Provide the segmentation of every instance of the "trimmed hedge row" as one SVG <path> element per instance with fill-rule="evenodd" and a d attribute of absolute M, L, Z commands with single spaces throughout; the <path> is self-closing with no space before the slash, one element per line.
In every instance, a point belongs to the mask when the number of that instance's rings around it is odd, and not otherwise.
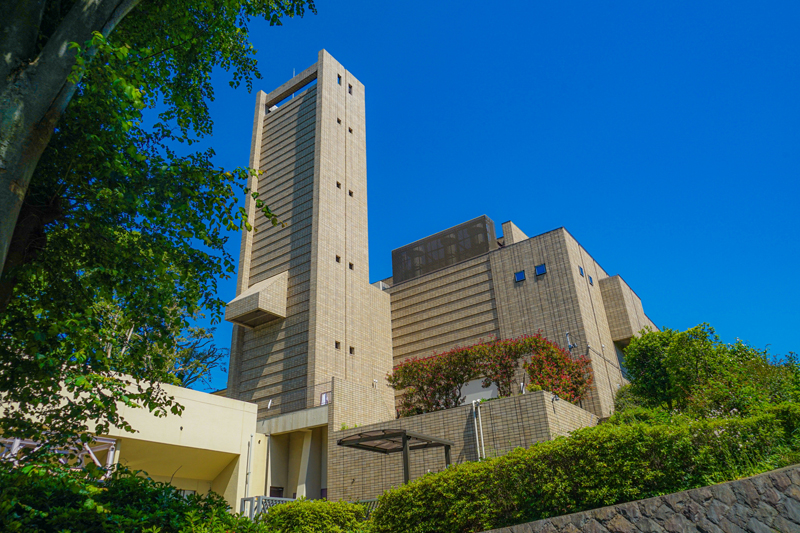
<path fill-rule="evenodd" d="M 633 417 L 574 432 L 570 437 L 540 443 L 528 449 L 518 449 L 503 457 L 454 466 L 441 473 L 430 474 L 414 482 L 385 493 L 371 518 L 374 531 L 387 533 L 476 532 L 683 490 L 734 479 L 774 469 L 800 460 L 800 446 L 793 433 L 800 429 L 800 405 L 780 404 L 748 418 L 709 419 L 693 420 L 679 416 L 667 423 L 653 424 L 653 420 L 641 421 Z"/>

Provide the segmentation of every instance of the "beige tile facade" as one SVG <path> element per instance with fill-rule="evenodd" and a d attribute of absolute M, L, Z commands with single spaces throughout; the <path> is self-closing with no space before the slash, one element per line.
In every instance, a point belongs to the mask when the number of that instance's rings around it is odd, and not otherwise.
<path fill-rule="evenodd" d="M 284 315 L 265 308 L 261 324 L 253 328 L 234 326 L 228 395 L 258 404 L 261 418 L 320 404 L 320 398 L 311 393 L 334 377 L 370 387 L 376 380 L 383 381 L 391 366 L 389 295 L 369 284 L 367 222 L 365 101 L 364 86 L 323 49 L 317 63 L 271 93 L 258 93 L 253 135 L 251 165 L 264 173 L 251 178 L 251 186 L 287 226 L 272 228 L 248 197 L 247 210 L 259 231 L 243 232 L 237 296 L 276 276 L 288 275 Z M 386 403 L 394 401 L 390 390 L 381 388 Z M 268 301 L 263 293 L 253 302 Z"/>
<path fill-rule="evenodd" d="M 452 441 L 451 460 L 455 464 L 478 460 L 478 447 L 472 405 L 373 424 L 361 424 L 356 428 L 341 430 L 334 428 L 328 433 L 328 499 L 353 501 L 374 498 L 392 487 L 398 486 L 404 482 L 401 453 L 385 455 L 374 452 L 337 446 L 337 441 L 348 436 L 376 429 L 403 429 Z M 486 402 L 479 408 L 483 438 L 481 447 L 488 458 L 503 455 L 518 447 L 524 447 L 562 435 L 566 435 L 578 428 L 595 425 L 597 417 L 565 401 L 552 401 L 552 394 L 542 391 Z M 413 481 L 429 472 L 437 472 L 445 468 L 444 453 L 442 447 L 410 452 L 410 477 Z M 337 409 L 338 396 L 334 395 L 333 409 Z"/>
<path fill-rule="evenodd" d="M 395 365 L 411 357 L 424 357 L 494 337 L 506 339 L 540 332 L 563 347 L 573 344 L 573 354 L 587 354 L 591 360 L 595 383 L 581 406 L 599 416 L 608 416 L 613 410 L 613 399 L 617 389 L 625 382 L 614 342 L 626 342 L 646 325 L 656 329 L 643 312 L 641 301 L 618 276 L 611 278 L 563 227 L 529 239 L 512 221 L 503 224 L 503 246 L 482 256 L 390 286 L 392 317 L 393 354 Z M 535 269 L 537 265 L 546 265 L 546 273 L 537 277 Z M 525 271 L 525 281 L 515 281 L 515 273 Z M 609 319 L 615 329 L 612 335 Z"/>

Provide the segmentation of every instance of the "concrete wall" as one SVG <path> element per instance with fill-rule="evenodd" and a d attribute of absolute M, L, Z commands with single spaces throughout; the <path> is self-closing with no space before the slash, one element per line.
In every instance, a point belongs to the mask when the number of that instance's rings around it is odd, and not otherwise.
<path fill-rule="evenodd" d="M 374 424 L 361 424 L 356 428 L 330 432 L 328 443 L 328 495 L 331 500 L 343 499 L 348 501 L 373 498 L 390 488 L 402 484 L 403 478 L 402 459 L 399 453 L 388 455 L 338 446 L 336 442 L 341 438 L 375 429 L 403 429 L 455 442 L 451 451 L 453 463 L 478 460 L 475 426 L 471 405 Z M 596 424 L 597 417 L 565 401 L 551 402 L 552 394 L 541 391 L 534 393 L 486 402 L 481 407 L 483 442 L 487 457 L 502 455 L 518 447 L 527 447 L 536 442 L 548 440 L 558 435 L 565 435 L 578 428 Z M 428 473 L 442 470 L 445 466 L 443 448 L 410 452 L 410 476 L 412 480 Z"/>
<path fill-rule="evenodd" d="M 486 533 L 636 533 L 663 532 L 742 533 L 790 533 L 800 531 L 800 467 L 792 466 L 787 468 L 736 481 L 598 509 L 494 530 Z"/>
<path fill-rule="evenodd" d="M 142 470 L 158 481 L 170 482 L 178 488 L 203 493 L 213 490 L 224 496 L 228 503 L 238 509 L 238 503 L 247 491 L 250 496 L 263 494 L 265 480 L 266 436 L 256 432 L 256 405 L 183 388 L 162 384 L 166 393 L 172 395 L 185 408 L 181 416 L 171 415 L 159 418 L 144 409 L 120 408 L 121 414 L 137 431 L 133 434 L 114 427 L 106 436 L 117 439 L 115 462 L 134 470 Z M 247 456 L 251 458 L 251 478 L 246 488 Z M 252 454 L 248 453 L 252 436 Z"/>

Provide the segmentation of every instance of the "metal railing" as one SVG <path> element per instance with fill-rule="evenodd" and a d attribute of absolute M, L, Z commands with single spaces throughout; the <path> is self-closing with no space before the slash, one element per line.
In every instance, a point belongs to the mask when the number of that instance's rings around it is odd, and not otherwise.
<path fill-rule="evenodd" d="M 365 518 L 369 519 L 372 513 L 378 506 L 378 498 L 373 498 L 375 499 L 370 499 L 353 502 L 353 503 L 357 503 L 363 505 L 365 509 Z"/>
<path fill-rule="evenodd" d="M 296 501 L 295 499 L 289 498 L 283 498 L 264 496 L 255 496 L 253 497 L 242 498 L 240 504 L 240 513 L 247 516 L 252 520 L 259 514 L 268 512 L 273 507 L 278 505 Z"/>
<path fill-rule="evenodd" d="M 266 513 L 275 506 L 295 501 L 295 499 L 264 496 L 254 496 L 252 497 L 242 498 L 240 502 L 240 513 L 247 516 L 251 520 L 255 519 L 260 513 Z M 363 505 L 365 509 L 365 519 L 369 518 L 378 505 L 378 498 L 351 502 Z"/>

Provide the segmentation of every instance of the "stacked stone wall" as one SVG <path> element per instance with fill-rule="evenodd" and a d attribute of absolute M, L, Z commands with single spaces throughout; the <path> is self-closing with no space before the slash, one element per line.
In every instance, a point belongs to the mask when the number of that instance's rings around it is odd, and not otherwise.
<path fill-rule="evenodd" d="M 800 465 L 786 468 L 732 482 L 695 489 L 658 497 L 538 521 L 494 530 L 488 533 L 715 533 L 800 533 Z"/>

